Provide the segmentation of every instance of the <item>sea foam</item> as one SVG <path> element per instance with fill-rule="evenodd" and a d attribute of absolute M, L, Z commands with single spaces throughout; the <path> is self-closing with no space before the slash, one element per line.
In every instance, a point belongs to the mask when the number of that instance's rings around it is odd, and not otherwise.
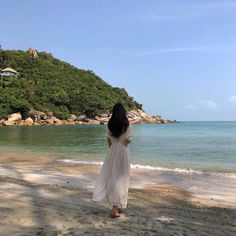
<path fill-rule="evenodd" d="M 210 171 L 206 171 L 196 170 L 189 168 L 168 168 L 157 166 L 146 165 L 136 164 L 131 164 L 131 168 L 134 169 L 150 170 L 157 171 L 170 172 L 187 175 L 211 175 L 220 177 L 224 177 L 229 178 L 236 179 L 236 174 L 234 173 L 227 173 Z M 100 166 L 104 163 L 101 161 L 90 161 L 92 162 L 87 161 L 83 161 L 71 159 L 60 159 L 58 161 L 73 165 L 73 164 L 86 165 L 84 166 L 94 165 L 98 165 Z"/>

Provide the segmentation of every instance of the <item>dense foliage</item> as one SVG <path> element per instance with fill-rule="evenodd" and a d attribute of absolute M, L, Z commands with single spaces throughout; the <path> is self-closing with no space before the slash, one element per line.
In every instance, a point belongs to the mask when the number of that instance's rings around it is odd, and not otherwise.
<path fill-rule="evenodd" d="M 5 116 L 8 114 L 19 111 L 24 115 L 32 108 L 45 112 L 45 113 L 52 112 L 59 118 L 65 119 L 71 114 L 84 114 L 92 116 L 100 113 L 105 109 L 111 110 L 112 106 L 117 102 L 122 102 L 128 110 L 135 108 L 142 108 L 142 105 L 133 100 L 133 98 L 128 96 L 127 92 L 122 88 L 115 88 L 111 86 L 96 75 L 92 71 L 79 69 L 67 63 L 61 61 L 55 58 L 51 54 L 44 52 L 38 53 L 38 58 L 32 58 L 28 51 L 0 50 L 0 69 L 9 67 L 19 72 L 18 78 L 12 77 L 3 77 L 0 82 L 0 116 Z"/>

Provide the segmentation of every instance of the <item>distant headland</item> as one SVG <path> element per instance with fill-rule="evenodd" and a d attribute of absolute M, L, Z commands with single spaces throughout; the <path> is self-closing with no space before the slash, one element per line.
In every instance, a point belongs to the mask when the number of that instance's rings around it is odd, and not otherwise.
<path fill-rule="evenodd" d="M 54 57 L 50 53 L 44 52 L 39 52 L 35 49 L 31 48 L 27 51 L 17 50 L 0 50 L 0 125 L 8 126 L 13 125 L 20 125 L 24 126 L 35 125 L 65 125 L 88 124 L 107 124 L 112 107 L 115 103 L 119 102 L 123 103 L 128 112 L 128 116 L 131 123 L 135 124 L 152 123 L 172 123 L 176 120 L 167 120 L 163 119 L 159 116 L 150 116 L 143 111 L 141 104 L 136 101 L 133 97 L 130 97 L 124 88 L 113 87 L 107 83 L 90 70 L 79 69 Z"/>

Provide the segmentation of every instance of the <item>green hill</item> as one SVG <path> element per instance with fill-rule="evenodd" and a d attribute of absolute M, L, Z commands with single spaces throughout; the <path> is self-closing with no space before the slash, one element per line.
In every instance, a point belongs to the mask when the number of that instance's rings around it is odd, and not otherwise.
<path fill-rule="evenodd" d="M 46 113 L 51 112 L 59 118 L 63 119 L 67 118 L 70 114 L 85 114 L 91 116 L 97 115 L 105 109 L 111 110 L 112 106 L 117 102 L 122 102 L 125 106 L 127 110 L 136 109 L 141 109 L 142 105 L 138 103 L 131 97 L 127 93 L 123 88 L 113 87 L 104 81 L 94 73 L 88 70 L 79 69 L 67 63 L 53 57 L 50 53 L 42 52 L 38 52 L 38 58 L 33 58 L 28 51 L 0 50 L 0 70 L 9 67 L 15 70 L 19 73 L 19 77 L 2 77 L 0 81 L 0 117 L 3 117 L 11 113 L 20 111 L 23 115 L 27 115 L 27 113 L 31 108 L 42 111 Z"/>

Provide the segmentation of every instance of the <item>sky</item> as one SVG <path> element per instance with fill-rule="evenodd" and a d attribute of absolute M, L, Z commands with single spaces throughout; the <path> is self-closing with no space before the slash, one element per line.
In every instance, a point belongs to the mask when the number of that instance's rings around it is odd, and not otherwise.
<path fill-rule="evenodd" d="M 1 20 L 0 43 L 3 49 L 13 49 L 28 50 L 29 46 L 41 51 L 46 51 L 51 53 L 56 57 L 79 68 L 92 70 L 104 80 L 113 86 L 124 87 L 130 95 L 143 105 L 143 109 L 151 115 L 160 115 L 165 118 L 182 120 L 236 120 L 236 0 L 97 0 L 0 0 L 1 14 Z"/>

